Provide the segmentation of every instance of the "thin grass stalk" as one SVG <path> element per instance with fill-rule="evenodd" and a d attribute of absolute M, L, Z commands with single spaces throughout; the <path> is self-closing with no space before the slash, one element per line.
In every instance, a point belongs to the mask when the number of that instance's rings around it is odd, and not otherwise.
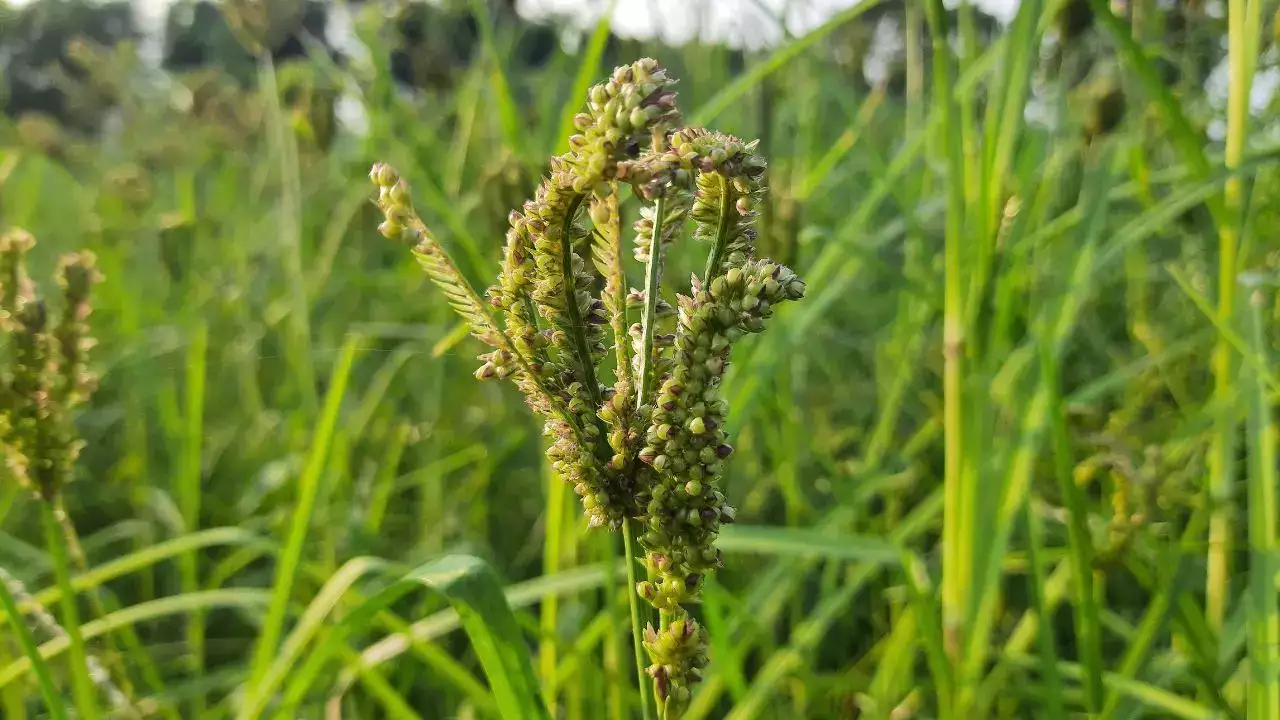
<path fill-rule="evenodd" d="M 1248 663 L 1250 667 L 1246 716 L 1259 720 L 1274 720 L 1280 717 L 1280 675 L 1277 671 L 1280 652 L 1280 611 L 1277 607 L 1275 556 L 1277 548 L 1277 485 L 1280 481 L 1277 472 L 1276 429 L 1272 420 L 1273 407 L 1256 372 L 1250 371 L 1248 428 L 1250 468 L 1248 483 L 1248 526 L 1250 561 L 1250 577 L 1248 607 Z M 1248 310 L 1251 340 L 1254 352 L 1264 354 L 1267 347 L 1262 318 L 1265 297 L 1262 292 L 1254 292 Z"/>
<path fill-rule="evenodd" d="M 1040 516 L 1034 502 L 1024 502 L 1024 517 L 1028 539 L 1028 589 L 1033 601 L 1036 611 L 1041 618 L 1050 618 L 1044 591 L 1046 577 L 1043 559 L 1043 530 Z M 1064 717 L 1061 677 L 1057 667 L 1059 659 L 1051 625 L 1047 622 L 1038 634 L 1041 663 L 1041 679 L 1046 688 L 1047 717 L 1059 720 Z"/>
<path fill-rule="evenodd" d="M 645 672 L 646 665 L 643 646 L 642 633 L 646 622 L 642 615 L 639 595 L 634 591 L 638 583 L 636 573 L 637 558 L 634 537 L 634 526 L 636 521 L 629 519 L 623 523 L 622 530 L 627 582 L 626 594 L 628 598 L 630 612 L 632 641 L 642 716 L 644 720 L 652 720 L 654 704 L 650 681 Z M 661 237 L 655 233 L 655 238 Z"/>
<path fill-rule="evenodd" d="M 912 136 L 921 131 L 924 115 L 923 99 L 924 95 L 924 66 L 922 40 L 923 28 L 920 6 L 915 2 L 907 2 L 905 9 L 905 51 L 906 73 L 905 83 L 906 97 L 906 136 Z"/>
<path fill-rule="evenodd" d="M 302 195 L 295 135 L 289 131 L 280 102 L 275 68 L 270 53 L 262 53 L 259 58 L 259 77 L 267 102 L 271 147 L 280 167 L 281 192 L 279 212 L 281 237 L 285 255 L 285 266 L 288 276 L 289 303 L 288 334 L 286 345 L 287 358 L 301 392 L 301 401 L 308 412 L 314 412 L 318 405 L 313 358 L 311 350 L 310 306 L 302 258 L 302 232 L 300 226 Z"/>
<path fill-rule="evenodd" d="M 934 100 L 939 118 L 939 135 L 947 156 L 948 184 L 944 250 L 944 451 L 945 455 L 944 486 L 942 605 L 944 643 L 955 669 L 960 668 L 960 651 L 964 643 L 964 620 L 970 592 L 973 554 L 971 550 L 973 529 L 966 523 L 965 505 L 972 502 L 972 490 L 966 481 L 963 435 L 964 312 L 961 267 L 961 243 L 964 224 L 965 192 L 964 188 L 965 166 L 960 125 L 956 121 L 956 108 L 952 93 L 952 71 L 943 0 L 927 0 L 926 14 L 933 44 Z M 963 678 L 957 675 L 957 688 L 963 684 Z M 964 708 L 956 707 L 956 713 L 962 713 Z"/>
<path fill-rule="evenodd" d="M 196 328 L 188 348 L 184 427 L 177 495 L 186 532 L 197 532 L 200 526 L 203 425 L 208 337 L 207 326 L 201 323 Z M 205 634 L 203 613 L 196 611 L 187 618 L 186 636 L 193 675 L 202 678 L 205 673 Z M 182 592 L 189 593 L 199 589 L 199 553 L 194 550 L 181 558 L 181 580 Z M 206 706 L 204 693 L 198 693 L 193 696 L 190 708 L 194 718 L 204 717 Z"/>
<path fill-rule="evenodd" d="M 86 720 L 95 720 L 101 716 L 95 685 L 89 671 L 88 655 L 80 624 L 77 597 L 71 583 L 69 558 L 61 528 L 56 515 L 57 510 L 51 501 L 40 501 L 39 505 L 45 532 L 45 540 L 51 559 L 56 584 L 60 592 L 61 625 L 68 636 L 68 657 L 74 702 L 79 716 Z M 9 612 L 12 618 L 21 617 L 15 612 Z"/>
<path fill-rule="evenodd" d="M 16 685 L 0 689 L 0 711 L 6 719 L 19 720 L 27 720 L 26 702 L 27 690 Z M 0 664 L 7 664 L 13 659 L 7 648 L 0 648 Z M 28 646 L 20 640 L 18 653 L 24 653 Z M 0 599 L 0 607 L 3 607 L 3 601 Z M 34 649 L 34 641 L 29 646 Z M 52 696 L 56 699 L 56 693 Z"/>
<path fill-rule="evenodd" d="M 642 338 L 639 348 L 636 406 L 641 406 L 649 396 L 654 378 L 652 366 L 657 318 L 656 313 L 661 285 L 663 224 L 666 216 L 666 198 L 660 195 L 655 201 L 652 239 L 650 244 L 645 275 L 645 303 L 642 313 Z M 650 680 L 645 677 L 642 638 L 645 623 L 638 606 L 639 600 L 634 576 L 636 560 L 632 545 L 633 521 L 628 519 L 623 525 L 628 574 L 632 621 L 632 635 L 645 720 L 649 719 L 650 709 L 658 695 L 650 690 Z M 667 619 L 664 615 L 660 620 L 660 628 L 665 629 Z M 660 705 L 657 709 L 658 716 L 664 720 L 663 709 Z"/>
<path fill-rule="evenodd" d="M 89 656 L 90 673 L 102 695 L 107 698 L 116 716 L 125 717 L 131 720 L 141 717 L 131 701 L 133 690 L 129 682 L 128 671 L 120 658 L 138 656 L 135 662 L 138 671 L 153 689 L 159 690 L 164 687 L 152 658 L 144 653 L 142 643 L 133 628 L 126 627 L 119 629 L 128 647 L 126 653 L 121 653 L 111 634 L 105 636 L 107 646 L 105 655 L 111 663 L 111 668 L 94 656 Z M 78 577 L 89 574 L 91 569 L 81 546 L 78 534 L 59 498 L 55 507 L 55 516 L 59 524 L 66 546 L 70 565 L 79 573 Z M 98 592 L 88 592 L 87 596 L 90 606 L 92 620 L 104 617 L 109 613 Z M 164 707 L 159 710 L 172 720 L 180 720 L 176 710 L 170 707 Z M 119 686 L 114 681 L 111 674 L 114 669 L 120 679 Z M 99 673 L 94 667 L 102 668 Z"/>
<path fill-rule="evenodd" d="M 645 274 L 645 305 L 642 312 L 642 335 L 638 368 L 637 387 L 637 406 L 642 405 L 652 390 L 653 374 L 652 366 L 657 304 L 659 299 L 662 264 L 661 241 L 666 210 L 666 196 L 660 196 L 655 200 L 653 232 Z"/>
<path fill-rule="evenodd" d="M 270 601 L 250 667 L 248 696 L 252 696 L 267 670 L 277 650 L 284 628 L 292 589 L 301 572 L 303 551 L 311 523 L 338 416 L 358 346 L 358 336 L 350 335 L 345 342 L 331 375 L 329 388 L 312 443 L 306 466 L 298 482 L 298 493 L 284 548 L 277 565 Z"/>
<path fill-rule="evenodd" d="M 1093 543 L 1088 524 L 1088 512 L 1085 495 L 1074 479 L 1069 435 L 1064 420 L 1065 410 L 1060 393 L 1060 371 L 1055 351 L 1046 342 L 1040 345 L 1041 376 L 1049 394 L 1050 410 L 1050 429 L 1055 475 L 1068 512 L 1068 530 L 1069 560 L 1072 571 L 1074 598 L 1073 608 L 1078 657 L 1083 672 L 1085 709 L 1090 712 L 1098 712 L 1103 700 L 1103 663 L 1101 649 L 1101 626 L 1094 586 Z"/>
<path fill-rule="evenodd" d="M 543 574 L 550 576 L 560 571 L 563 559 L 563 543 L 568 531 L 565 512 L 568 504 L 567 485 L 549 465 L 544 461 L 543 466 L 547 484 L 547 497 L 544 516 L 545 528 L 545 545 L 543 555 Z M 539 672 L 542 678 L 544 699 L 549 713 L 555 716 L 557 711 L 557 685 L 556 676 L 558 639 L 557 634 L 559 598 L 553 595 L 544 599 L 540 606 L 540 619 Z"/>
<path fill-rule="evenodd" d="M 623 720 L 630 717 L 624 692 L 625 688 L 623 667 L 625 662 L 622 647 L 624 641 L 619 630 L 625 622 L 619 612 L 619 604 L 618 600 L 620 591 L 628 596 L 634 594 L 630 588 L 619 588 L 616 573 L 606 571 L 604 584 L 605 596 L 610 619 L 610 629 L 603 642 L 603 665 L 607 679 L 606 696 L 605 703 L 608 709 L 608 717 L 614 720 Z M 618 560 L 616 545 L 611 537 L 603 537 L 598 544 L 602 547 L 606 569 L 616 567 Z"/>
<path fill-rule="evenodd" d="M 1210 456 L 1210 474 L 1208 492 L 1212 514 L 1210 522 L 1206 585 L 1206 617 L 1212 630 L 1221 632 L 1229 602 L 1230 564 L 1233 507 L 1232 496 L 1235 432 L 1238 421 L 1232 402 L 1233 355 L 1227 339 L 1219 336 L 1213 355 L 1215 428 Z M 1225 164 L 1228 170 L 1236 170 L 1242 161 L 1247 137 L 1247 124 L 1252 77 L 1249 33 L 1257 33 L 1259 8 L 1256 1 L 1230 0 L 1228 7 L 1228 55 L 1229 75 Z M 1219 226 L 1219 265 L 1217 314 L 1220 323 L 1229 328 L 1233 322 L 1239 242 L 1243 233 L 1243 177 L 1232 174 L 1224 185 L 1225 216 Z"/>

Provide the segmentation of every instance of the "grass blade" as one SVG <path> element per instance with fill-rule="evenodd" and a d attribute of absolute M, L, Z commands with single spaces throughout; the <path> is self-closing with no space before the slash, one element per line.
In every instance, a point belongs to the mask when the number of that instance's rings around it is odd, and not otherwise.
<path fill-rule="evenodd" d="M 574 118 L 583 105 L 583 101 L 596 77 L 611 33 L 611 20 L 617 0 L 609 0 L 582 54 L 570 93 L 563 106 L 558 130 L 555 140 L 555 153 L 559 155 L 569 151 L 569 138 L 575 133 Z"/>
<path fill-rule="evenodd" d="M 254 589 L 241 588 L 235 589 L 211 590 L 175 595 L 130 606 L 84 624 L 81 629 L 83 639 L 89 640 L 124 627 L 132 626 L 139 623 L 197 611 L 204 612 L 215 608 L 226 607 L 257 611 L 267 606 L 270 595 L 266 592 Z M 20 679 L 33 670 L 31 660 L 23 657 L 0 669 L 0 688 Z M 61 637 L 47 642 L 39 647 L 39 655 L 46 661 L 67 652 L 70 645 L 69 638 Z"/>
<path fill-rule="evenodd" d="M 868 536 L 834 535 L 818 529 L 791 527 L 769 527 L 732 524 L 723 528 L 717 544 L 724 553 L 758 554 L 781 557 L 817 558 L 884 565 L 896 565 L 901 559 L 900 551 L 890 540 Z"/>
<path fill-rule="evenodd" d="M 1277 546 L 1277 466 L 1276 429 L 1272 420 L 1272 404 L 1257 371 L 1245 373 L 1242 396 L 1248 399 L 1247 421 L 1249 450 L 1248 503 L 1249 572 L 1248 607 L 1248 657 L 1249 673 L 1247 718 L 1280 718 L 1280 613 L 1277 608 L 1275 557 Z M 1265 295 L 1256 290 L 1250 298 L 1248 313 L 1251 346 L 1255 354 L 1266 357 L 1267 347 L 1262 318 Z"/>
<path fill-rule="evenodd" d="M 450 555 L 415 569 L 350 612 L 321 645 L 311 653 L 285 693 L 286 706 L 296 703 L 311 687 L 322 668 L 339 649 L 346 646 L 347 638 L 392 603 L 420 589 L 428 588 L 443 596 L 450 604 L 459 624 L 465 630 L 484 671 L 502 717 L 508 720 L 550 718 L 540 698 L 530 651 L 495 573 L 484 560 L 468 555 Z"/>
<path fill-rule="evenodd" d="M 273 694 L 281 684 L 289 671 L 297 662 L 307 644 L 319 631 L 324 621 L 340 602 L 345 592 L 356 582 L 367 573 L 378 568 L 382 563 L 366 558 L 356 558 L 349 561 L 336 571 L 320 590 L 301 616 L 296 626 L 284 642 L 279 652 L 260 680 L 245 697 L 236 716 L 241 720 L 251 720 L 261 717 Z"/>
<path fill-rule="evenodd" d="M 299 480 L 297 496 L 284 551 L 276 568 L 276 577 L 272 592 L 272 600 L 261 631 L 251 665 L 249 694 L 251 695 L 269 667 L 270 659 L 275 655 L 284 626 L 292 589 L 297 577 L 319 490 L 320 479 L 327 461 L 330 446 L 358 345 L 358 337 L 349 334 L 330 377 L 329 388 L 312 442 L 306 466 Z"/>
<path fill-rule="evenodd" d="M 186 376 L 184 416 L 176 494 L 186 532 L 193 533 L 199 531 L 201 511 L 205 389 L 208 336 L 208 326 L 201 322 L 194 328 L 186 356 Z M 187 619 L 186 635 L 193 676 L 200 677 L 205 674 L 205 658 L 204 619 L 199 612 L 194 612 Z M 188 594 L 199 589 L 198 551 L 193 549 L 181 558 L 181 591 Z M 203 717 L 205 710 L 205 699 L 201 694 L 192 697 L 191 712 L 193 717 Z"/>
<path fill-rule="evenodd" d="M 1053 617 L 1048 610 L 1044 591 L 1045 577 L 1042 557 L 1043 549 L 1043 531 L 1040 518 L 1032 502 L 1024 503 L 1024 516 L 1028 539 L 1029 571 L 1027 575 L 1029 589 L 1037 614 L 1043 618 Z M 1060 720 L 1065 717 L 1061 692 L 1061 679 L 1058 672 L 1058 655 L 1051 627 L 1045 626 L 1038 634 L 1040 642 L 1041 678 L 1046 688 L 1046 716 Z"/>
<path fill-rule="evenodd" d="M 56 514 L 62 510 L 54 507 L 53 500 L 43 500 L 38 503 L 45 530 L 46 545 L 51 557 L 56 582 L 61 591 L 60 602 L 61 626 L 66 632 L 74 702 L 79 716 L 88 720 L 94 720 L 100 716 L 96 687 L 89 673 L 88 656 L 80 623 L 76 597 L 70 585 L 70 564 L 66 541 Z"/>

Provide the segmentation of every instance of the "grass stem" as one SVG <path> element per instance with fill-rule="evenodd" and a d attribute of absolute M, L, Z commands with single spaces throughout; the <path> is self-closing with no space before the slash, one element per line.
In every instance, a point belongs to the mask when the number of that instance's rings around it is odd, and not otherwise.
<path fill-rule="evenodd" d="M 623 523 L 622 529 L 624 552 L 624 559 L 628 584 L 626 591 L 629 603 L 631 622 L 631 631 L 638 688 L 644 720 L 652 720 L 653 699 L 649 681 L 646 675 L 644 653 L 642 641 L 643 623 L 639 597 L 637 593 L 636 563 L 633 521 L 629 520 Z"/>
<path fill-rule="evenodd" d="M 69 556 L 62 530 L 57 518 L 57 509 L 52 501 L 38 502 L 44 527 L 47 549 L 50 554 L 56 583 L 60 593 L 61 624 L 68 636 L 68 655 L 74 702 L 79 716 L 84 720 L 95 720 L 101 716 L 94 683 L 89 672 L 87 651 L 80 624 L 76 593 L 71 583 Z M 11 614 L 15 618 L 20 616 Z"/>

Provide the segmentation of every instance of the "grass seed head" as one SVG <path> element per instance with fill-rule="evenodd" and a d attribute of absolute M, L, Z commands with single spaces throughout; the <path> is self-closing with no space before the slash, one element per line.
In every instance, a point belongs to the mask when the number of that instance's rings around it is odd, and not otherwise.
<path fill-rule="evenodd" d="M 592 526 L 620 527 L 625 521 L 638 523 L 650 579 L 636 584 L 636 594 L 664 612 L 664 624 L 645 633 L 651 676 L 668 709 L 686 704 L 706 662 L 706 633 L 684 609 L 699 597 L 706 574 L 722 563 L 715 542 L 721 526 L 736 517 L 718 483 L 731 450 L 726 427 L 728 408 L 719 391 L 735 342 L 762 329 L 779 304 L 802 298 L 806 286 L 790 269 L 756 255 L 758 209 L 763 203 L 765 161 L 755 153 L 756 143 L 702 128 L 680 127 L 673 80 L 655 60 L 644 59 L 617 68 L 608 80 L 591 88 L 565 154 L 553 157 L 534 197 L 510 213 L 501 273 L 481 302 L 415 212 L 407 183 L 387 164 L 375 164 L 370 173 L 384 217 L 380 230 L 388 237 L 412 245 L 416 257 L 478 337 L 494 348 L 480 356 L 479 380 L 513 378 L 533 410 L 544 417 L 551 466 L 575 489 Z M 646 278 L 659 281 L 667 248 L 679 241 L 687 218 L 693 219 L 693 238 L 710 245 L 706 268 L 674 306 L 660 297 L 661 286 L 628 290 L 621 246 L 619 187 L 627 185 L 644 201 L 634 231 L 635 259 L 646 265 Z M 600 381 L 610 348 L 616 359 L 613 384 Z"/>

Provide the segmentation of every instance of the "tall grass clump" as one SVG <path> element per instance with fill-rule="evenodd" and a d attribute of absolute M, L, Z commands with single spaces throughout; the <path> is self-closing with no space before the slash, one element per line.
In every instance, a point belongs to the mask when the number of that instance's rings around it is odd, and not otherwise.
<path fill-rule="evenodd" d="M 776 305 L 803 297 L 805 286 L 789 268 L 756 256 L 754 220 L 763 190 L 764 159 L 755 154 L 755 144 L 702 128 L 682 126 L 675 102 L 674 81 L 656 61 L 646 58 L 616 69 L 608 81 L 590 88 L 586 112 L 576 115 L 568 152 L 554 157 L 535 197 L 510 215 L 502 273 L 481 299 L 413 209 L 408 185 L 389 165 L 377 164 L 371 172 L 385 219 L 379 230 L 389 238 L 409 244 L 415 257 L 478 339 L 494 349 L 480 356 L 479 380 L 512 378 L 532 410 L 543 418 L 553 468 L 572 486 L 593 526 L 622 531 L 632 598 L 633 641 L 639 670 L 641 646 L 647 654 L 659 718 L 680 718 L 707 663 L 707 632 L 688 611 L 699 598 L 706 575 L 722 563 L 716 540 L 722 527 L 736 517 L 719 486 L 724 460 L 733 452 L 724 429 L 729 410 L 720 390 L 733 344 L 746 334 L 760 332 Z M 694 224 L 693 237 L 709 246 L 705 269 L 673 305 L 662 298 L 664 262 L 669 246 L 679 241 L 687 218 Z M 644 289 L 629 289 L 623 238 L 620 188 L 628 184 L 643 203 L 634 231 L 634 258 L 644 266 Z M 637 595 L 659 612 L 659 623 L 647 622 L 641 632 Z M 636 581 L 635 563 L 643 565 L 646 579 Z M 602 381 L 612 359 L 613 383 Z M 636 540 L 644 556 L 633 556 Z"/>

